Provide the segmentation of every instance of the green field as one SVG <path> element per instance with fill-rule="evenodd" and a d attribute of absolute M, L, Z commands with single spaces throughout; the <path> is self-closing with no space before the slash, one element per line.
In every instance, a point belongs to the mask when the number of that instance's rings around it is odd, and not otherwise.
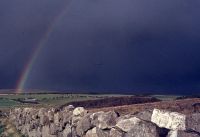
<path fill-rule="evenodd" d="M 124 96 L 126 95 L 115 95 L 103 94 L 99 95 L 85 94 L 39 94 L 35 93 L 37 94 L 10 94 L 0 95 L 0 109 L 7 109 L 15 107 L 19 107 L 23 106 L 24 107 L 29 106 L 44 107 L 58 106 L 61 105 L 68 103 L 72 101 L 92 100 L 96 99 L 100 99 L 109 97 Z M 14 100 L 20 99 L 24 99 L 25 98 L 35 98 L 40 103 L 38 104 L 24 104 Z"/>
<path fill-rule="evenodd" d="M 92 100 L 105 98 L 110 97 L 128 96 L 132 96 L 131 95 L 127 95 L 111 94 L 68 94 L 57 94 L 49 93 L 47 94 L 34 93 L 30 94 L 0 94 L 0 109 L 9 109 L 15 107 L 27 107 L 31 105 L 31 106 L 40 107 L 47 107 L 58 106 L 74 101 Z M 23 99 L 26 98 L 35 98 L 40 103 L 38 104 L 24 104 L 17 101 L 15 100 L 19 99 Z M 162 100 L 172 100 L 179 96 L 169 95 L 152 95 L 152 97 L 155 97 Z"/>

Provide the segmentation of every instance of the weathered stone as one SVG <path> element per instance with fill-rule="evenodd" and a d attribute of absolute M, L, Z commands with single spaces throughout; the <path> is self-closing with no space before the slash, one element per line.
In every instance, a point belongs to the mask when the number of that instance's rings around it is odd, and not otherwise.
<path fill-rule="evenodd" d="M 42 132 L 42 137 L 56 137 L 56 135 L 51 135 L 50 133 L 50 129 L 48 125 L 44 126 L 43 125 Z"/>
<path fill-rule="evenodd" d="M 56 112 L 58 113 L 54 114 L 54 123 L 58 125 L 59 125 L 61 120 L 62 120 L 62 114 L 60 112 Z"/>
<path fill-rule="evenodd" d="M 82 120 L 81 118 L 80 120 L 77 124 L 76 131 L 79 136 L 83 136 L 88 130 L 92 128 L 91 120 L 90 119 L 90 115 L 89 114 L 87 115 L 83 117 L 82 116 Z"/>
<path fill-rule="evenodd" d="M 52 122 L 54 121 L 54 112 L 52 111 L 48 111 L 48 115 L 47 113 L 49 121 Z"/>
<path fill-rule="evenodd" d="M 31 108 L 19 109 L 14 109 L 11 111 L 9 116 L 10 120 L 13 120 L 13 123 L 19 131 L 26 136 L 31 137 L 158 137 L 162 129 L 166 130 L 162 136 L 168 135 L 168 137 L 199 137 L 200 127 L 200 114 L 198 113 L 193 114 L 186 116 L 182 114 L 174 112 L 170 112 L 156 109 L 152 110 L 154 111 L 148 110 L 135 114 L 131 114 L 119 117 L 118 114 L 113 111 L 107 112 L 98 112 L 90 114 L 82 107 L 74 109 L 72 113 L 73 107 L 61 110 L 52 108 L 48 110 L 44 108 L 40 109 Z M 168 133 L 169 129 L 174 131 L 171 131 Z M 156 127 L 157 124 L 160 128 Z"/>
<path fill-rule="evenodd" d="M 66 124 L 71 124 L 72 123 L 72 119 L 73 113 L 70 111 L 68 112 L 63 113 L 63 120 L 62 123 L 64 127 Z"/>
<path fill-rule="evenodd" d="M 175 112 L 171 112 L 162 110 L 154 109 L 153 112 L 151 119 L 152 122 L 156 124 L 160 127 L 165 128 L 172 130 L 184 130 L 186 129 L 185 124 L 186 116 L 182 114 Z"/>
<path fill-rule="evenodd" d="M 48 110 L 44 108 L 40 108 L 38 114 L 39 117 L 44 116 L 47 111 Z"/>
<path fill-rule="evenodd" d="M 109 133 L 100 129 L 96 127 L 94 127 L 94 128 L 90 130 L 86 133 L 85 137 L 109 137 Z"/>
<path fill-rule="evenodd" d="M 32 108 L 24 108 L 23 111 L 24 114 L 29 114 L 32 110 Z"/>
<path fill-rule="evenodd" d="M 28 137 L 42 137 L 42 136 L 41 132 L 37 132 L 39 131 L 35 129 L 33 130 L 28 133 Z"/>
<path fill-rule="evenodd" d="M 15 108 L 13 113 L 17 114 L 21 114 L 22 113 L 22 109 L 20 108 Z M 12 114 L 12 111 L 11 112 Z"/>
<path fill-rule="evenodd" d="M 176 131 L 178 130 L 174 131 L 170 131 L 167 136 L 168 137 L 200 137 L 199 135 L 195 133 L 182 131 Z"/>
<path fill-rule="evenodd" d="M 132 130 L 131 130 L 124 134 L 126 135 L 123 137 L 159 137 L 159 135 L 158 128 L 153 124 L 149 122 L 145 122 L 143 121 L 141 122 L 140 122 L 133 127 Z"/>
<path fill-rule="evenodd" d="M 63 132 L 63 137 L 72 137 L 73 136 L 72 127 L 68 124 L 67 124 Z"/>
<path fill-rule="evenodd" d="M 109 137 L 123 137 L 123 133 L 118 130 L 114 128 L 113 127 L 110 131 Z"/>
<path fill-rule="evenodd" d="M 138 118 L 146 121 L 151 121 L 151 117 L 152 117 L 153 110 L 147 110 L 140 112 L 134 115 Z"/>
<path fill-rule="evenodd" d="M 92 124 L 101 129 L 110 129 L 116 125 L 116 120 L 118 116 L 114 111 L 109 111 L 111 112 L 99 112 L 95 113 L 90 116 L 93 122 L 92 123 Z"/>
<path fill-rule="evenodd" d="M 28 136 L 29 128 L 29 124 L 26 124 L 22 126 L 21 133 L 27 136 Z"/>
<path fill-rule="evenodd" d="M 41 115 L 40 118 L 40 125 L 48 125 L 50 123 L 48 117 L 45 115 Z"/>
<path fill-rule="evenodd" d="M 195 113 L 200 113 L 200 103 L 195 103 L 191 106 L 193 107 Z"/>
<path fill-rule="evenodd" d="M 125 119 L 119 119 L 116 125 L 116 127 L 120 128 L 122 131 L 127 132 L 128 132 L 133 129 L 133 127 L 141 121 L 141 120 L 135 117 L 131 117 L 133 118 Z"/>
<path fill-rule="evenodd" d="M 73 105 L 69 105 L 65 107 L 62 109 L 66 112 L 73 111 L 74 110 L 74 106 Z"/>
<path fill-rule="evenodd" d="M 25 119 L 25 123 L 30 123 L 30 122 L 32 119 L 31 115 L 27 115 Z"/>
<path fill-rule="evenodd" d="M 75 116 L 83 116 L 88 112 L 82 107 L 78 107 L 74 109 L 73 114 Z"/>
<path fill-rule="evenodd" d="M 153 124 L 152 123 L 141 120 L 135 117 L 132 117 L 128 119 L 119 119 L 116 125 L 116 127 L 117 127 L 123 131 L 126 132 L 125 135 L 125 137 L 159 137 L 159 135 L 158 128 Z"/>
<path fill-rule="evenodd" d="M 187 115 L 186 122 L 186 127 L 188 130 L 192 130 L 200 133 L 200 113 L 196 113 L 192 114 L 188 116 Z"/>
<path fill-rule="evenodd" d="M 57 135 L 59 131 L 59 129 L 58 125 L 57 125 L 53 123 L 51 123 L 50 126 L 50 132 L 48 132 L 52 135 Z"/>

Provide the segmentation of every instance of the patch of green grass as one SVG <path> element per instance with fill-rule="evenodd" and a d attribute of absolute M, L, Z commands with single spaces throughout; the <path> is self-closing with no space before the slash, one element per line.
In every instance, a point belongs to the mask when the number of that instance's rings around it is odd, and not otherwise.
<path fill-rule="evenodd" d="M 31 106 L 42 107 L 57 106 L 62 105 L 68 103 L 72 101 L 78 101 L 89 100 L 93 100 L 105 98 L 110 97 L 115 97 L 124 96 L 124 95 L 106 94 L 68 94 L 70 93 L 62 94 L 50 94 L 52 93 L 46 94 L 36 94 L 38 93 L 32 94 L 34 93 L 30 94 L 26 93 L 28 94 L 9 94 L 0 96 L 0 108 L 4 108 L 21 107 L 27 107 Z M 34 98 L 38 100 L 39 104 L 23 104 L 13 100 L 23 99 L 26 98 Z"/>
<path fill-rule="evenodd" d="M 0 98 L 0 108 L 5 107 L 12 107 L 18 105 L 19 103 L 15 101 L 5 98 Z"/>

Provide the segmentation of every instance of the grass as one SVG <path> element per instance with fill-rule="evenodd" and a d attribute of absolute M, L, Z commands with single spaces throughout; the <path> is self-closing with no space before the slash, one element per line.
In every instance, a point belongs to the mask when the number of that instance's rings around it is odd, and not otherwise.
<path fill-rule="evenodd" d="M 30 94 L 10 94 L 0 95 L 0 109 L 9 109 L 15 107 L 28 107 L 31 105 L 31 106 L 42 107 L 47 107 L 58 106 L 71 102 L 77 101 L 92 100 L 100 99 L 110 97 L 131 96 L 129 95 L 110 94 L 72 94 L 68 93 L 64 94 L 51 94 L 53 93 L 43 94 L 34 93 Z M 13 101 L 19 99 L 23 99 L 25 98 L 34 98 L 38 100 L 39 104 L 36 105 L 30 104 L 23 104 L 17 101 Z M 176 98 L 176 96 L 157 95 L 153 96 L 162 100 L 168 100 Z"/>
<path fill-rule="evenodd" d="M 0 98 L 0 108 L 6 108 L 13 107 L 19 105 L 19 103 L 15 101 L 11 100 L 7 98 Z"/>
<path fill-rule="evenodd" d="M 0 109 L 7 109 L 15 107 L 26 107 L 32 105 L 30 106 L 43 107 L 59 106 L 73 101 L 77 101 L 92 100 L 100 99 L 110 97 L 123 96 L 125 95 L 101 95 L 81 94 L 50 94 L 52 93 L 46 94 L 39 94 L 35 93 L 37 94 L 17 94 L 19 95 L 14 94 L 0 95 Z M 19 99 L 23 99 L 25 98 L 34 98 L 38 100 L 39 104 L 35 105 L 31 104 L 23 104 L 15 100 Z"/>

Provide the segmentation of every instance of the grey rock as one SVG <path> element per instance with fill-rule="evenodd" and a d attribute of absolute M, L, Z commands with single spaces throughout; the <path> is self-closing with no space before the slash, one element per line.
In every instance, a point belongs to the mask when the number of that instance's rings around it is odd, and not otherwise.
<path fill-rule="evenodd" d="M 52 135 L 57 135 L 59 131 L 59 129 L 58 125 L 57 125 L 53 123 L 51 123 L 49 129 L 50 127 L 49 133 Z"/>
<path fill-rule="evenodd" d="M 97 127 L 101 129 L 110 129 L 116 125 L 116 120 L 118 117 L 117 113 L 113 112 L 115 111 L 111 111 L 109 112 L 98 112 L 91 115 L 90 117 L 92 121 L 92 124 Z"/>
<path fill-rule="evenodd" d="M 42 127 L 42 137 L 56 137 L 56 135 L 51 135 L 50 133 L 50 129 L 48 125 L 46 125 Z"/>
<path fill-rule="evenodd" d="M 152 117 L 153 110 L 147 110 L 140 112 L 134 115 L 138 118 L 146 121 L 151 121 L 151 117 Z"/>
<path fill-rule="evenodd" d="M 94 127 L 94 128 L 90 130 L 86 133 L 85 137 L 109 137 L 109 132 L 105 131 L 103 131 L 103 130 L 96 127 Z"/>
<path fill-rule="evenodd" d="M 47 113 L 47 109 L 43 108 L 40 108 L 38 114 L 39 117 L 43 116 Z"/>
<path fill-rule="evenodd" d="M 63 118 L 61 112 L 56 112 L 58 113 L 54 114 L 54 123 L 58 125 L 60 124 L 60 120 L 61 122 Z"/>
<path fill-rule="evenodd" d="M 72 118 L 73 114 L 72 111 L 67 112 L 63 113 L 63 120 L 62 123 L 64 127 L 66 124 L 71 124 L 72 122 Z"/>
<path fill-rule="evenodd" d="M 39 131 L 35 129 L 31 131 L 28 133 L 28 136 L 31 137 L 42 137 L 41 131 L 40 133 Z"/>
<path fill-rule="evenodd" d="M 195 114 L 188 115 L 186 118 L 186 129 L 195 131 L 200 133 L 200 113 L 193 113 Z"/>
<path fill-rule="evenodd" d="M 50 122 L 54 122 L 54 112 L 52 111 L 48 111 L 48 114 L 47 115 Z"/>
<path fill-rule="evenodd" d="M 65 107 L 62 109 L 66 112 L 73 111 L 75 107 L 73 105 L 69 105 Z"/>
<path fill-rule="evenodd" d="M 72 127 L 68 124 L 67 124 L 63 132 L 63 137 L 77 137 L 75 131 L 73 127 Z"/>
<path fill-rule="evenodd" d="M 49 117 L 45 115 L 41 115 L 40 118 L 40 125 L 48 125 L 50 123 L 48 118 Z"/>
<path fill-rule="evenodd" d="M 122 119 L 118 120 L 117 125 L 116 123 L 116 127 L 120 129 L 125 132 L 125 137 L 159 137 L 159 134 L 157 126 L 149 122 L 144 121 L 139 119 L 135 117 L 131 117 L 133 118 L 126 119 Z"/>
<path fill-rule="evenodd" d="M 123 132 L 120 131 L 114 128 L 113 127 L 110 131 L 109 137 L 123 137 Z"/>
<path fill-rule="evenodd" d="M 90 118 L 90 114 L 87 115 L 83 117 L 82 116 L 82 120 L 81 118 L 80 120 L 77 124 L 76 131 L 79 136 L 83 136 L 88 130 L 92 128 L 91 119 Z"/>

